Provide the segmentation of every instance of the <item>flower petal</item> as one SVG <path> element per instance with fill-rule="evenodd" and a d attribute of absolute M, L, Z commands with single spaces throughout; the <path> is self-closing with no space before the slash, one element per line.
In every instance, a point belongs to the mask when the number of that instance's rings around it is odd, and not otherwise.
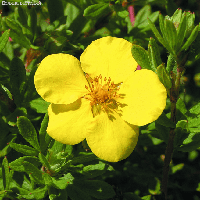
<path fill-rule="evenodd" d="M 38 68 L 35 74 L 34 79 L 35 86 L 37 91 L 43 99 L 49 102 L 57 104 L 66 104 L 71 103 L 75 101 L 79 98 L 83 96 L 88 92 L 85 87 L 85 85 L 88 85 L 87 81 L 81 68 L 79 60 L 71 55 L 65 54 L 53 54 L 44 58 Z"/>
<path fill-rule="evenodd" d="M 128 77 L 130 73 L 135 71 L 138 65 L 132 56 L 131 52 L 132 44 L 126 40 L 121 38 L 117 38 L 108 36 L 109 37 L 104 37 L 96 40 L 91 43 L 85 50 L 82 54 L 80 58 L 82 70 L 87 73 L 93 78 L 100 75 L 101 74 L 103 78 L 105 77 L 109 78 L 116 83 L 122 82 Z"/>
<path fill-rule="evenodd" d="M 124 98 L 119 98 L 116 100 L 125 105 L 121 107 L 122 113 L 122 118 L 128 122 L 135 125 L 142 126 L 152 122 L 156 120 L 162 113 L 165 108 L 166 104 L 167 92 L 165 88 L 158 78 L 157 74 L 150 70 L 142 69 L 143 70 L 138 70 L 131 75 L 121 86 L 120 91 L 119 89 L 119 94 L 125 94 Z"/>
<path fill-rule="evenodd" d="M 49 119 L 49 123 L 47 128 L 47 132 L 51 137 L 60 142 L 66 144 L 72 145 L 77 144 L 85 139 L 93 124 L 93 116 L 91 111 L 91 107 L 89 101 L 84 99 L 78 99 L 78 100 L 71 104 L 66 105 L 62 104 L 51 104 L 48 109 Z"/>
<path fill-rule="evenodd" d="M 138 140 L 139 128 L 136 126 L 132 126 L 127 123 L 122 119 L 120 117 L 117 113 L 112 113 L 112 115 L 107 116 L 107 113 L 102 112 L 101 114 L 95 117 L 96 119 L 94 130 L 94 131 L 89 134 L 86 138 L 88 144 L 94 154 L 98 157 L 107 161 L 112 162 L 117 162 L 128 157 L 132 152 L 136 145 Z"/>

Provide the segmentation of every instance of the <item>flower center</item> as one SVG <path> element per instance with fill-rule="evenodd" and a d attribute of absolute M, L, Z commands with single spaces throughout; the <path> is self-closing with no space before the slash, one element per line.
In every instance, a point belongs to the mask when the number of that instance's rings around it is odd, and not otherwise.
<path fill-rule="evenodd" d="M 88 94 L 84 96 L 84 98 L 90 100 L 90 102 L 94 116 L 95 116 L 100 113 L 101 109 L 102 110 L 105 112 L 109 112 L 111 108 L 112 109 L 113 109 L 117 108 L 117 104 L 116 99 L 120 97 L 120 96 L 121 95 L 117 94 L 120 88 L 121 83 L 119 84 L 114 84 L 114 82 L 111 82 L 111 78 L 109 77 L 107 80 L 106 76 L 103 80 L 101 74 L 93 79 L 87 74 L 86 75 L 86 79 L 88 80 L 89 86 L 85 86 L 89 93 Z"/>

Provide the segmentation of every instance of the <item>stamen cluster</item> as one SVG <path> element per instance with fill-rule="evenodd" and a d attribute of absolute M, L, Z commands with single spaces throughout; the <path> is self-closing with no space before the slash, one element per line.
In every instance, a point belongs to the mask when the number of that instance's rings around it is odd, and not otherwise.
<path fill-rule="evenodd" d="M 89 100 L 90 100 L 90 102 L 91 106 L 100 105 L 102 109 L 106 110 L 107 106 L 115 102 L 118 97 L 120 97 L 119 93 L 118 95 L 117 93 L 119 89 L 120 89 L 118 85 L 114 84 L 114 82 L 111 82 L 111 78 L 109 77 L 107 80 L 106 76 L 103 80 L 101 74 L 93 79 L 87 74 L 86 75 L 86 79 L 88 80 L 89 86 L 85 86 L 89 93 L 83 97 L 85 98 Z"/>

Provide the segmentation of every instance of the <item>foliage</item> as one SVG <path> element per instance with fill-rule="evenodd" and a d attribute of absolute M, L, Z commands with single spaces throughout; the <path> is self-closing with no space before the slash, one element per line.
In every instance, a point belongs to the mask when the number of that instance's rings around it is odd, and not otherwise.
<path fill-rule="evenodd" d="M 200 182 L 198 181 L 200 136 L 200 119 L 199 84 L 200 80 L 199 75 L 200 42 L 198 18 L 197 2 L 192 1 L 186 6 L 182 0 L 181 9 L 171 0 L 137 0 L 133 1 L 117 0 L 84 0 L 80 1 L 72 0 L 40 0 L 41 5 L 21 5 L 22 1 L 14 0 L 9 3 L 17 2 L 19 5 L 0 5 L 1 14 L 0 23 L 0 112 L 0 199 L 67 199 L 71 200 L 114 199 L 134 200 L 145 199 L 158 199 L 164 191 L 161 187 L 163 166 L 166 146 L 173 143 L 173 157 L 169 165 L 168 199 L 200 199 Z M 160 80 L 167 89 L 168 95 L 167 105 L 165 110 L 158 120 L 140 128 L 140 135 L 136 149 L 129 158 L 118 163 L 109 163 L 99 159 L 89 150 L 85 142 L 74 146 L 61 144 L 50 137 L 46 132 L 48 121 L 47 109 L 49 104 L 44 101 L 36 92 L 33 81 L 33 77 L 40 62 L 46 55 L 63 52 L 79 58 L 84 49 L 94 40 L 109 35 L 123 38 L 133 43 L 132 54 L 135 59 L 142 69 L 148 69 L 156 72 Z M 128 10 L 128 6 L 134 6 L 135 12 L 134 26 L 130 19 Z"/>

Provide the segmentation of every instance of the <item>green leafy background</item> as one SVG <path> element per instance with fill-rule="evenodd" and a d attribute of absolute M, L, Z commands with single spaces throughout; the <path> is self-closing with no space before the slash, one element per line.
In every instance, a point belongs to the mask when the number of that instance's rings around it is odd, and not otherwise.
<path fill-rule="evenodd" d="M 165 150 L 168 139 L 170 128 L 174 128 L 176 133 L 174 141 L 175 150 L 170 166 L 168 189 L 168 199 L 173 200 L 180 200 L 187 199 L 200 200 L 200 166 L 199 157 L 200 135 L 200 38 L 198 25 L 200 9 L 199 1 L 191 0 L 187 1 L 181 0 L 137 0 L 133 1 L 113 0 L 41 0 L 41 5 L 4 5 L 0 3 L 0 137 L 0 199 L 9 199 L 92 200 L 98 199 L 111 200 L 149 200 L 160 199 L 160 187 Z M 54 53 L 67 53 L 79 58 L 84 49 L 94 40 L 108 35 L 123 38 L 133 43 L 132 54 L 141 67 L 155 71 L 169 93 L 172 86 L 170 71 L 176 71 L 174 55 L 187 55 L 187 61 L 185 65 L 185 73 L 181 78 L 180 95 L 177 102 L 177 124 L 173 123 L 170 119 L 170 108 L 171 104 L 168 97 L 166 108 L 158 120 L 148 125 L 140 127 L 140 134 L 138 144 L 132 154 L 126 159 L 117 163 L 109 163 L 98 158 L 89 150 L 85 142 L 73 146 L 61 144 L 48 136 L 46 130 L 48 123 L 47 109 L 49 104 L 38 95 L 34 87 L 33 78 L 38 65 L 45 56 Z M 128 9 L 128 5 L 134 5 L 135 15 L 134 27 L 130 21 Z M 24 1 L 10 0 L 10 3 L 24 3 Z M 31 2 L 40 3 L 36 0 Z"/>

